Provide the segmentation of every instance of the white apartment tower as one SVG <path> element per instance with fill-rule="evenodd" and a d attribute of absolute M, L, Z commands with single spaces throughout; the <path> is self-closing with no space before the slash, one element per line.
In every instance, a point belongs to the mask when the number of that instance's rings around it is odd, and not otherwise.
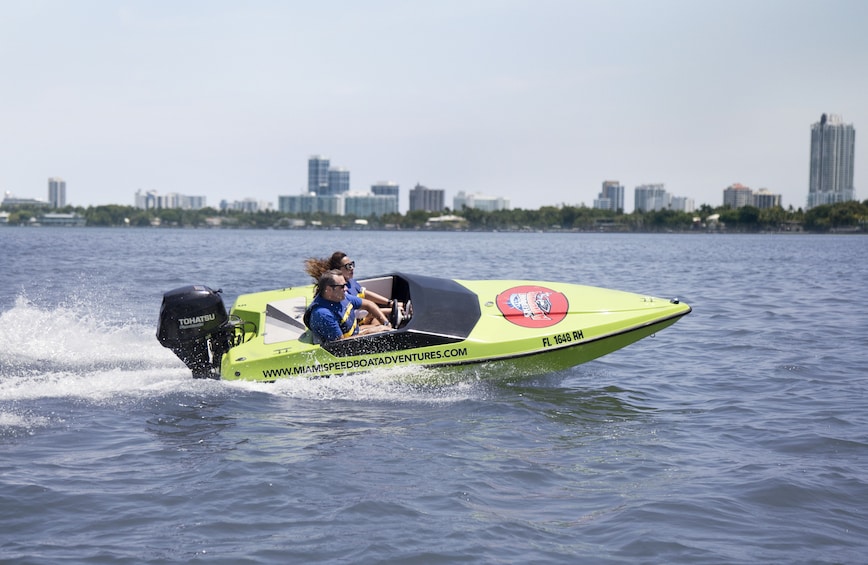
<path fill-rule="evenodd" d="M 671 197 L 666 191 L 663 184 L 660 184 L 645 184 L 637 186 L 635 189 L 634 209 L 638 212 L 646 212 L 670 209 Z"/>
<path fill-rule="evenodd" d="M 844 124 L 840 116 L 832 114 L 822 114 L 820 121 L 811 126 L 809 193 L 807 200 L 807 209 L 826 204 L 850 201 L 855 199 L 853 180 L 854 174 L 855 130 L 852 124 Z"/>
<path fill-rule="evenodd" d="M 48 200 L 52 208 L 58 209 L 66 206 L 66 185 L 64 180 L 56 177 L 48 178 Z"/>

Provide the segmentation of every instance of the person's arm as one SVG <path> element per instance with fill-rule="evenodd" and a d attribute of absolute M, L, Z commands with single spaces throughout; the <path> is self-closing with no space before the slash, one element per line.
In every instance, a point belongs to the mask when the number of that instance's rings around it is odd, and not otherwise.
<path fill-rule="evenodd" d="M 365 288 L 363 291 L 363 297 L 372 300 L 376 305 L 388 306 L 389 302 L 389 299 L 377 293 L 370 291 Z"/>
<path fill-rule="evenodd" d="M 362 307 L 370 312 L 380 323 L 384 325 L 388 325 L 388 319 L 382 311 L 375 303 L 375 302 L 368 298 L 362 298 Z"/>
<path fill-rule="evenodd" d="M 376 316 L 383 316 L 382 312 L 379 309 L 372 301 L 355 296 L 348 296 L 348 300 L 352 303 L 353 307 L 357 309 L 364 308 L 368 308 L 371 313 Z M 386 325 L 358 325 L 358 333 L 355 335 L 366 335 L 385 331 L 392 328 L 388 325 L 388 319 L 385 319 Z"/>
<path fill-rule="evenodd" d="M 324 342 L 339 340 L 344 336 L 337 319 L 333 316 L 331 312 L 324 308 L 318 308 L 311 313 L 310 322 L 310 329 L 318 335 Z"/>

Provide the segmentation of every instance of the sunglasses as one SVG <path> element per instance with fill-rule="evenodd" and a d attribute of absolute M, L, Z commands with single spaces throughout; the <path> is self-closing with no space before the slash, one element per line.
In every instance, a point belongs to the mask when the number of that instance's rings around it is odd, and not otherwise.
<path fill-rule="evenodd" d="M 349 286 L 348 282 L 343 284 L 331 284 L 325 285 L 334 289 L 339 288 L 348 288 Z"/>
<path fill-rule="evenodd" d="M 345 264 L 341 265 L 341 268 L 346 269 L 354 269 L 355 267 L 355 263 L 356 262 L 352 261 Z"/>

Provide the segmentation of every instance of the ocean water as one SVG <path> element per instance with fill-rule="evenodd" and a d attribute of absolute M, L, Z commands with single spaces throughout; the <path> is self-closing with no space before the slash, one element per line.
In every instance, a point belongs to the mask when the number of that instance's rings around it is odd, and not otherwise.
<path fill-rule="evenodd" d="M 865 563 L 868 550 L 868 321 L 864 291 L 868 277 L 868 238 L 857 236 L 559 234 L 6 228 L 0 230 L 0 563 L 52 563 Z M 301 261 L 337 249 L 350 253 L 361 277 L 396 270 L 462 278 L 521 278 L 570 281 L 684 300 L 695 311 L 658 335 L 585 365 L 549 375 L 441 383 L 421 370 L 378 372 L 352 377 L 259 384 L 193 380 L 184 366 L 154 339 L 162 292 L 185 284 L 200 283 L 223 289 L 228 305 L 241 293 L 307 282 Z"/>

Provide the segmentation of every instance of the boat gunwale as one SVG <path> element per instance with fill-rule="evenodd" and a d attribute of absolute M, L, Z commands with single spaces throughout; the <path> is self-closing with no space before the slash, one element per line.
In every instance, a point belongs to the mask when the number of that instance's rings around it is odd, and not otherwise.
<path fill-rule="evenodd" d="M 692 312 L 692 307 L 684 303 L 683 308 L 666 316 L 644 321 L 585 339 L 584 338 L 535 348 L 468 359 L 451 358 L 451 360 L 431 363 L 420 362 L 411 364 L 425 368 L 442 368 L 468 366 L 511 361 L 536 357 L 544 358 L 553 355 L 562 355 L 570 349 L 591 346 L 658 326 L 663 329 L 673 324 L 682 317 Z M 378 351 L 363 351 L 351 351 L 363 343 L 369 342 L 372 337 L 411 335 L 416 334 L 421 336 L 434 337 L 438 335 L 418 328 L 407 327 L 383 334 L 376 334 L 372 336 L 362 336 L 339 344 L 334 352 L 328 347 L 318 346 L 324 351 L 335 357 L 346 359 L 371 355 L 398 353 L 420 347 L 407 347 Z M 452 337 L 441 343 L 419 344 L 423 348 L 434 348 L 476 343 L 468 336 L 453 336 L 439 335 L 440 338 Z M 492 281 L 474 281 L 422 276 L 424 280 L 430 279 L 448 281 L 461 287 L 461 291 L 479 300 L 478 290 L 464 283 L 488 282 Z M 658 331 L 653 329 L 645 335 L 605 352 L 590 357 L 585 361 L 580 361 L 574 364 L 581 364 L 621 348 Z M 365 369 L 310 375 L 307 378 L 319 378 L 327 376 L 365 372 Z M 402 278 L 408 282 L 418 276 L 394 271 L 387 276 Z M 668 309 L 679 304 L 678 299 L 670 299 Z M 548 281 L 529 281 L 535 284 L 556 284 Z M 617 290 L 614 292 L 643 296 L 639 294 Z M 588 286 L 572 283 L 565 283 L 571 286 Z M 357 346 L 351 346 L 349 341 L 356 342 Z M 595 287 L 589 287 L 602 290 L 614 290 Z M 282 290 L 294 290 L 293 286 Z M 263 382 L 274 382 L 270 379 Z M 351 350 L 340 351 L 346 348 Z"/>
<path fill-rule="evenodd" d="M 594 337 L 547 348 L 543 350 L 536 350 L 494 357 L 433 364 L 419 364 L 423 367 L 430 368 L 457 366 L 464 366 L 484 363 L 504 361 L 529 357 L 555 352 L 562 352 L 571 348 L 579 347 L 628 334 L 656 325 L 672 321 L 669 325 L 682 317 L 692 312 L 692 307 L 688 306 L 687 310 L 661 318 L 635 325 L 628 328 Z"/>

